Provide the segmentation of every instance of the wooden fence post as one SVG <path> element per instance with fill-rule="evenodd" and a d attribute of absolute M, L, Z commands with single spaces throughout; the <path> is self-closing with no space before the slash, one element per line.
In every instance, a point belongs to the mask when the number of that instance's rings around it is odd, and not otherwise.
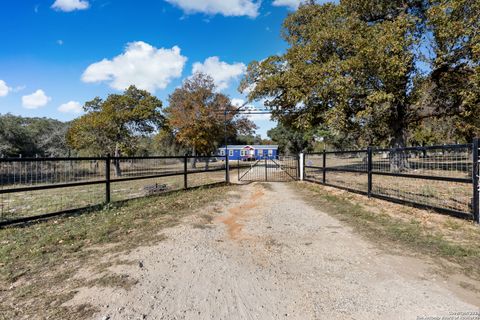
<path fill-rule="evenodd" d="M 479 189 L 479 138 L 475 138 L 473 141 L 472 152 L 472 172 L 473 192 L 473 196 L 472 207 L 474 219 L 476 223 L 480 223 L 480 215 L 479 194 L 480 190 Z"/>
<path fill-rule="evenodd" d="M 105 160 L 106 161 L 105 166 L 105 177 L 106 187 L 105 185 L 106 194 L 105 199 L 106 197 L 106 204 L 109 204 L 111 201 L 111 184 L 110 179 L 111 181 L 110 172 L 110 163 L 111 161 L 110 154 L 107 154 L 107 156 Z"/>

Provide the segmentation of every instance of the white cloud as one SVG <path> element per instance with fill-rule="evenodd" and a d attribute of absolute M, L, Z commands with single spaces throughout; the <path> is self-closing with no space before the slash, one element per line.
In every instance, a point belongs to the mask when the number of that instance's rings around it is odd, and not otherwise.
<path fill-rule="evenodd" d="M 1 80 L 0 81 L 0 97 L 3 97 L 8 95 L 8 93 L 13 89 L 9 87 L 8 87 L 5 81 Z"/>
<path fill-rule="evenodd" d="M 294 10 L 298 9 L 299 5 L 304 1 L 301 0 L 276 0 L 271 4 L 274 6 L 284 6 L 288 7 L 293 10 Z"/>
<path fill-rule="evenodd" d="M 107 82 L 113 89 L 122 90 L 133 84 L 141 89 L 147 90 L 153 93 L 158 89 L 164 89 L 172 80 L 181 76 L 187 58 L 181 55 L 179 47 L 175 46 L 170 49 L 166 49 L 162 48 L 158 49 L 143 41 L 128 43 L 123 54 L 118 55 L 111 60 L 105 59 L 99 62 L 90 65 L 84 72 L 81 79 L 86 83 Z"/>
<path fill-rule="evenodd" d="M 228 88 L 232 80 L 236 79 L 246 72 L 246 65 L 242 63 L 229 64 L 225 62 L 219 60 L 219 57 L 214 56 L 206 59 L 203 63 L 197 62 L 193 64 L 192 73 L 202 72 L 209 75 L 213 78 L 218 90 L 220 91 Z"/>
<path fill-rule="evenodd" d="M 307 2 L 304 0 L 274 0 L 272 4 L 274 6 L 285 6 L 292 10 L 297 10 L 300 5 L 301 4 Z M 319 1 L 317 0 L 316 3 L 321 4 L 328 3 L 326 2 L 338 3 L 339 0 L 323 0 Z"/>
<path fill-rule="evenodd" d="M 259 12 L 258 12 L 261 2 L 252 0 L 165 0 L 165 1 L 182 9 L 186 14 L 195 13 L 203 13 L 212 15 L 219 14 L 226 16 L 246 16 L 254 18 L 258 16 Z"/>
<path fill-rule="evenodd" d="M 83 109 L 82 105 L 79 102 L 75 101 L 70 101 L 68 102 L 63 104 L 59 106 L 58 111 L 62 112 L 63 113 L 72 113 L 77 114 L 82 113 Z"/>
<path fill-rule="evenodd" d="M 51 98 L 47 96 L 43 90 L 40 89 L 29 95 L 26 95 L 22 97 L 22 106 L 28 109 L 36 109 L 45 106 L 51 99 Z"/>
<path fill-rule="evenodd" d="M 66 12 L 70 12 L 76 10 L 84 10 L 89 8 L 89 2 L 85 0 L 55 0 L 55 1 L 51 7 L 52 8 L 56 10 L 58 10 Z"/>

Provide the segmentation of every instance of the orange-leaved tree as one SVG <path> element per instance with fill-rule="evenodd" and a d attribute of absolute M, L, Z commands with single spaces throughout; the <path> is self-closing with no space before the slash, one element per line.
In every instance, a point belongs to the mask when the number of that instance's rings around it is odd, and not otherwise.
<path fill-rule="evenodd" d="M 238 114 L 237 107 L 233 106 L 228 96 L 217 92 L 213 79 L 208 75 L 201 73 L 196 73 L 191 77 L 184 81 L 183 85 L 175 90 L 169 97 L 169 106 L 165 109 L 166 121 L 166 125 L 174 134 L 177 141 L 181 144 L 190 149 L 193 155 L 201 155 L 206 156 L 211 155 L 222 142 L 226 131 L 227 137 L 233 137 L 239 134 L 249 134 L 256 128 L 255 124 L 246 117 Z M 194 158 L 192 165 L 194 168 L 196 162 Z"/>

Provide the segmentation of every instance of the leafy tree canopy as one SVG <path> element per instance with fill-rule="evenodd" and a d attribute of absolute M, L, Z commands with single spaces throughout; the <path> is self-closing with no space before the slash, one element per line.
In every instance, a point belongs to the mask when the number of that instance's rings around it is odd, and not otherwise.
<path fill-rule="evenodd" d="M 73 148 L 87 154 L 94 155 L 104 155 L 108 153 L 118 156 L 122 154 L 134 154 L 137 150 L 141 138 L 147 135 L 153 134 L 163 124 L 163 117 L 161 113 L 162 104 L 160 100 L 146 91 L 137 89 L 135 86 L 131 86 L 122 94 L 111 94 L 104 100 L 98 97 L 90 101 L 85 103 L 84 109 L 87 113 L 81 117 L 73 121 L 71 126 L 67 134 L 67 141 Z"/>
<path fill-rule="evenodd" d="M 327 126 L 332 133 L 347 137 L 353 137 L 361 144 L 386 144 L 394 147 L 406 145 L 410 128 L 420 125 L 425 119 L 454 118 L 459 133 L 467 137 L 480 133 L 480 114 L 479 110 L 480 88 L 480 34 L 480 2 L 475 0 L 343 0 L 338 4 L 328 3 L 321 6 L 311 1 L 287 17 L 283 25 L 283 36 L 289 46 L 285 54 L 271 56 L 261 62 L 252 62 L 240 87 L 242 91 L 249 88 L 249 100 L 267 99 L 267 105 L 274 108 L 274 117 L 286 125 L 303 130 L 315 129 L 322 125 Z"/>
<path fill-rule="evenodd" d="M 57 120 L 46 118 L 31 118 L 16 116 L 10 114 L 0 115 L 0 156 L 13 157 L 17 157 L 21 155 L 24 157 L 47 156 L 66 156 L 70 153 L 65 140 L 65 133 L 69 125 L 68 123 L 64 123 Z"/>
<path fill-rule="evenodd" d="M 176 89 L 169 97 L 169 106 L 165 110 L 168 128 L 172 131 L 177 142 L 189 149 L 195 154 L 208 155 L 215 151 L 218 146 L 223 143 L 226 122 L 226 127 L 227 135 L 230 139 L 240 134 L 249 134 L 256 128 L 255 124 L 245 117 L 239 116 L 229 98 L 225 95 L 217 92 L 213 79 L 209 76 L 201 73 L 197 73 L 185 81 L 181 87 Z"/>

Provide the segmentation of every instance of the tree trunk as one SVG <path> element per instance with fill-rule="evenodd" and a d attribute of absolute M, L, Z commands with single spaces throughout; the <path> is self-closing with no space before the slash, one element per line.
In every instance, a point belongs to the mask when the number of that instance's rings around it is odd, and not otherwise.
<path fill-rule="evenodd" d="M 195 148 L 193 148 L 193 152 L 192 152 L 193 154 L 191 166 L 194 170 L 196 167 L 196 163 L 197 161 Z"/>
<path fill-rule="evenodd" d="M 116 175 L 118 177 L 122 176 L 121 167 L 120 168 L 120 163 L 119 159 L 114 159 L 115 176 Z M 120 152 L 118 144 L 116 144 L 115 148 L 115 152 L 114 157 L 120 157 Z"/>
<path fill-rule="evenodd" d="M 209 170 L 209 166 L 210 158 L 207 154 L 206 161 L 206 165 L 205 170 Z"/>
<path fill-rule="evenodd" d="M 394 135 L 390 143 L 392 149 L 390 152 L 390 172 L 400 172 L 409 169 L 408 153 L 401 149 L 406 147 L 406 135 L 405 120 L 403 115 L 404 107 L 398 107 L 397 110 L 399 110 L 398 115 L 395 121 L 392 125 L 392 129 L 394 130 Z"/>

